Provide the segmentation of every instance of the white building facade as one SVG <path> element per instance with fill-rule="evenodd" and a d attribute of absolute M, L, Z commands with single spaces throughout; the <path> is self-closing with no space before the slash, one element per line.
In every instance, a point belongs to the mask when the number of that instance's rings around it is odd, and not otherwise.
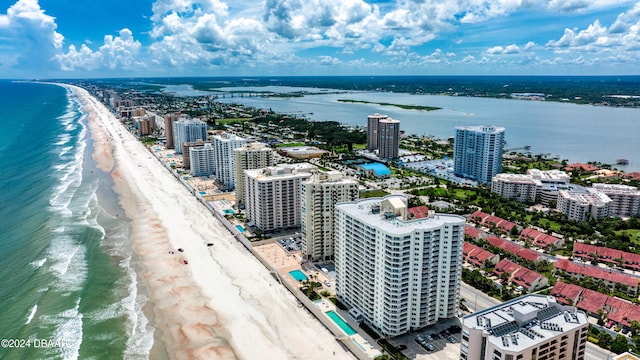
<path fill-rule="evenodd" d="M 401 121 L 389 118 L 381 119 L 378 124 L 378 157 L 382 159 L 390 160 L 398 158 L 399 152 L 400 122 Z"/>
<path fill-rule="evenodd" d="M 470 126 L 468 127 L 456 127 L 454 147 L 454 174 L 457 176 L 468 178 L 485 183 L 490 183 L 494 176 L 502 172 L 502 159 L 505 128 L 492 126 Z"/>
<path fill-rule="evenodd" d="M 234 149 L 234 183 L 236 194 L 236 203 L 238 207 L 244 206 L 244 170 L 257 169 L 273 166 L 275 157 L 274 151 L 265 144 L 261 143 L 250 143 Z"/>
<path fill-rule="evenodd" d="M 215 158 L 215 173 L 218 181 L 221 182 L 226 190 L 234 189 L 235 181 L 234 149 L 239 148 L 246 144 L 247 140 L 246 139 L 233 134 L 224 133 L 212 136 L 212 143 L 215 150 L 214 154 Z"/>
<path fill-rule="evenodd" d="M 391 195 L 385 197 L 338 204 L 335 210 L 335 242 L 336 292 L 339 299 L 362 315 L 367 323 L 384 336 L 395 336 L 436 323 L 440 319 L 454 317 L 459 306 L 463 237 L 465 220 L 462 216 L 430 213 L 426 218 L 407 220 L 407 198 L 400 195 Z"/>
<path fill-rule="evenodd" d="M 599 220 L 611 216 L 612 200 L 604 193 L 594 189 L 575 186 L 569 189 L 559 191 L 557 203 L 557 209 L 566 215 L 569 220 L 574 220 L 579 222 L 594 219 Z"/>
<path fill-rule="evenodd" d="M 559 305 L 553 296 L 532 295 L 517 298 L 464 317 L 463 321 L 460 360 L 566 360 L 570 359 L 583 360 L 585 356 L 589 322 L 586 314 L 574 307 Z"/>
<path fill-rule="evenodd" d="M 311 177 L 312 171 L 316 171 L 316 167 L 307 163 L 299 163 L 297 164 L 285 164 L 273 167 L 245 171 L 245 211 L 249 222 L 262 231 L 272 231 L 280 229 L 286 229 L 300 226 L 301 220 L 300 203 L 300 183 Z"/>
<path fill-rule="evenodd" d="M 637 187 L 615 184 L 605 184 L 597 183 L 592 186 L 595 190 L 605 193 L 612 201 L 611 212 L 611 216 L 627 217 L 640 215 L 640 192 Z"/>
<path fill-rule="evenodd" d="M 211 176 L 214 172 L 215 164 L 214 153 L 214 149 L 210 143 L 206 143 L 199 147 L 190 147 L 189 150 L 190 171 L 193 176 Z"/>
<path fill-rule="evenodd" d="M 173 143 L 176 153 L 181 154 L 183 150 L 182 144 L 186 142 L 194 142 L 197 140 L 207 141 L 207 124 L 201 120 L 195 119 L 188 119 L 180 118 L 179 120 L 172 123 L 173 129 L 173 136 L 174 140 Z"/>
<path fill-rule="evenodd" d="M 358 182 L 354 179 L 346 178 L 338 171 L 314 173 L 312 177 L 301 183 L 301 232 L 303 236 L 303 245 L 302 252 L 309 259 L 315 261 L 332 259 L 334 246 L 334 208 L 337 203 L 355 201 L 359 196 Z"/>
<path fill-rule="evenodd" d="M 531 175 L 521 174 L 512 174 L 502 173 L 497 175 L 492 179 L 491 186 L 491 191 L 503 197 L 521 202 L 530 201 L 535 201 L 537 194 L 537 190 L 543 186 L 539 181 L 534 180 Z"/>
<path fill-rule="evenodd" d="M 367 150 L 373 151 L 378 149 L 378 140 L 379 136 L 378 131 L 379 127 L 378 124 L 380 120 L 387 119 L 388 116 L 382 114 L 377 113 L 368 116 L 367 127 Z"/>

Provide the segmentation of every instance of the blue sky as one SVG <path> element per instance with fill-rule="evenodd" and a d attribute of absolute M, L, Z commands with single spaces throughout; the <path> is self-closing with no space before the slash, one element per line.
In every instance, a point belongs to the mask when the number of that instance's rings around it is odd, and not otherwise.
<path fill-rule="evenodd" d="M 0 78 L 68 78 L 101 77 L 270 75 L 595 75 L 638 75 L 640 67 L 640 1 L 610 0 L 324 0 L 155 0 L 78 1 L 74 0 L 0 0 Z"/>

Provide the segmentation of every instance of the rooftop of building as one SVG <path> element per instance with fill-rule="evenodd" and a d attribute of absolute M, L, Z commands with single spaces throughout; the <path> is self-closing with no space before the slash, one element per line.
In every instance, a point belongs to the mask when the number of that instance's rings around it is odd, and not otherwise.
<path fill-rule="evenodd" d="M 527 170 L 527 174 L 531 175 L 534 179 L 538 179 L 544 183 L 551 182 L 559 182 L 568 183 L 570 180 L 570 175 L 563 171 L 555 169 L 550 170 L 531 169 Z"/>
<path fill-rule="evenodd" d="M 283 164 L 279 164 L 276 166 L 258 169 L 245 170 L 247 177 L 260 178 L 258 179 L 270 180 L 274 178 L 295 177 L 306 177 L 310 176 L 312 171 L 317 170 L 316 166 L 306 162 L 301 163 Z"/>
<path fill-rule="evenodd" d="M 616 184 L 612 184 L 596 183 L 591 186 L 595 189 L 603 192 L 607 194 L 626 195 L 631 195 L 640 196 L 640 190 L 636 187 L 626 185 Z"/>
<path fill-rule="evenodd" d="M 500 173 L 495 176 L 493 180 L 495 181 L 499 181 L 513 183 L 526 184 L 540 186 L 542 185 L 541 182 L 533 178 L 533 176 L 525 174 Z"/>
<path fill-rule="evenodd" d="M 488 133 L 500 133 L 505 131 L 504 127 L 491 126 L 485 125 L 481 125 L 477 126 L 459 126 L 455 127 L 456 130 L 475 131 L 475 132 Z"/>
<path fill-rule="evenodd" d="M 360 164 L 358 166 L 368 171 L 369 170 L 373 171 L 376 175 L 377 176 L 387 176 L 391 175 L 391 171 L 384 165 L 380 163 L 374 162 L 372 163 Z"/>
<path fill-rule="evenodd" d="M 469 329 L 482 330 L 487 337 L 487 341 L 491 342 L 495 347 L 516 352 L 532 347 L 547 341 L 562 332 L 574 330 L 587 325 L 588 321 L 585 313 L 574 308 L 557 303 L 555 298 L 551 296 L 535 295 L 531 294 L 520 297 L 472 314 L 463 318 L 464 328 Z"/>
<path fill-rule="evenodd" d="M 570 201 L 579 203 L 583 205 L 602 206 L 612 202 L 611 198 L 603 192 L 590 188 L 584 188 L 575 187 L 563 190 L 559 190 L 559 197 L 563 198 Z"/>
<path fill-rule="evenodd" d="M 465 221 L 464 217 L 458 215 L 446 214 L 437 214 L 433 211 L 429 211 L 429 216 L 417 219 L 407 219 L 407 198 L 402 195 L 389 195 L 382 198 L 376 198 L 362 199 L 358 201 L 341 203 L 337 204 L 335 208 L 341 210 L 356 217 L 362 221 L 372 225 L 383 231 L 388 233 L 407 234 L 420 229 L 428 229 L 440 227 L 448 223 L 463 225 Z"/>

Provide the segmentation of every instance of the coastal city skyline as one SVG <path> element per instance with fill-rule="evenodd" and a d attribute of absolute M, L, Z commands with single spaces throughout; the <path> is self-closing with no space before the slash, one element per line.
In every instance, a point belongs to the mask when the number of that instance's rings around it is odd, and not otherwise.
<path fill-rule="evenodd" d="M 636 1 L 552 1 L 536 2 L 510 1 L 401 2 L 376 0 L 362 1 L 297 2 L 288 0 L 266 1 L 261 3 L 213 1 L 203 2 L 161 0 L 157 1 L 95 3 L 77 6 L 65 1 L 12 0 L 0 2 L 0 78 L 57 78 L 147 76 L 238 75 L 374 75 L 378 74 L 533 75 L 637 75 L 636 65 L 640 56 L 638 25 L 640 21 L 640 4 Z"/>

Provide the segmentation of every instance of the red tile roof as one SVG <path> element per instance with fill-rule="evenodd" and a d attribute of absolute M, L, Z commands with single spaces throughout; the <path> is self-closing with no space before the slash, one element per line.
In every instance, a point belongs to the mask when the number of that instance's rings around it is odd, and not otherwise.
<path fill-rule="evenodd" d="M 482 231 L 474 227 L 470 226 L 465 226 L 465 235 L 469 236 L 473 238 L 478 238 L 482 233 Z"/>
<path fill-rule="evenodd" d="M 408 213 L 413 215 L 413 219 L 419 219 L 428 217 L 428 215 L 429 209 L 425 206 L 423 205 L 415 207 L 409 208 L 407 210 Z"/>
<path fill-rule="evenodd" d="M 465 260 L 479 267 L 483 267 L 485 260 L 498 256 L 478 246 L 465 241 L 463 245 L 463 256 Z"/>
<path fill-rule="evenodd" d="M 593 314 L 597 314 L 600 309 L 604 310 L 604 306 L 609 296 L 600 293 L 589 289 L 583 289 L 583 291 L 579 298 L 579 301 L 574 305 L 577 307 L 588 312 Z"/>
<path fill-rule="evenodd" d="M 565 304 L 569 304 L 569 299 L 573 300 L 573 304 L 576 304 L 580 295 L 583 290 L 583 288 L 579 286 L 565 283 L 558 281 L 554 286 L 551 291 L 551 295 L 557 297 L 558 301 Z"/>
<path fill-rule="evenodd" d="M 625 326 L 629 326 L 632 320 L 640 321 L 640 306 L 634 304 L 625 300 L 605 295 L 598 292 L 580 287 L 576 285 L 562 283 L 559 280 L 551 291 L 551 295 L 556 297 L 560 303 L 568 304 L 567 299 L 574 299 L 574 306 L 597 316 L 598 310 L 602 310 L 606 312 L 608 319 Z"/>
<path fill-rule="evenodd" d="M 490 236 L 487 240 L 490 244 L 503 250 L 526 260 L 537 262 L 541 255 L 537 252 L 533 250 L 524 248 L 510 241 L 505 240 L 495 236 Z"/>
<path fill-rule="evenodd" d="M 510 274 L 510 279 L 513 283 L 523 287 L 529 290 L 536 281 L 540 280 L 545 277 L 538 273 L 516 264 L 511 261 L 507 259 L 503 259 L 496 265 L 494 269 L 494 273 L 499 276 L 504 273 Z"/>
<path fill-rule="evenodd" d="M 485 225 L 490 225 L 492 224 L 504 231 L 508 232 L 517 225 L 514 223 L 496 216 L 487 214 L 479 210 L 471 214 L 470 219 L 473 221 L 477 221 Z"/>
<path fill-rule="evenodd" d="M 563 270 L 572 274 L 579 274 L 583 276 L 588 276 L 593 278 L 600 279 L 614 283 L 619 283 L 634 288 L 638 288 L 638 279 L 634 277 L 617 272 L 615 272 L 588 265 L 580 265 L 565 259 L 560 259 L 554 264 L 554 268 Z"/>
<path fill-rule="evenodd" d="M 560 239 L 550 235 L 544 233 L 530 227 L 524 229 L 520 235 L 520 238 L 524 240 L 531 240 L 536 245 L 540 247 L 545 248 L 551 246 L 557 247 L 560 241 Z"/>
<path fill-rule="evenodd" d="M 575 169 L 578 170 L 586 171 L 587 172 L 591 172 L 600 169 L 597 167 L 589 164 L 577 163 L 573 163 L 575 164 L 570 164 L 565 167 L 565 171 L 571 171 Z"/>
<path fill-rule="evenodd" d="M 597 254 L 599 259 L 602 261 L 612 263 L 618 263 L 621 258 L 623 261 L 623 266 L 632 269 L 640 269 L 640 254 L 632 253 L 614 249 L 585 244 L 583 243 L 575 242 L 573 249 L 574 256 L 588 259 L 592 259 L 592 254 Z"/>

